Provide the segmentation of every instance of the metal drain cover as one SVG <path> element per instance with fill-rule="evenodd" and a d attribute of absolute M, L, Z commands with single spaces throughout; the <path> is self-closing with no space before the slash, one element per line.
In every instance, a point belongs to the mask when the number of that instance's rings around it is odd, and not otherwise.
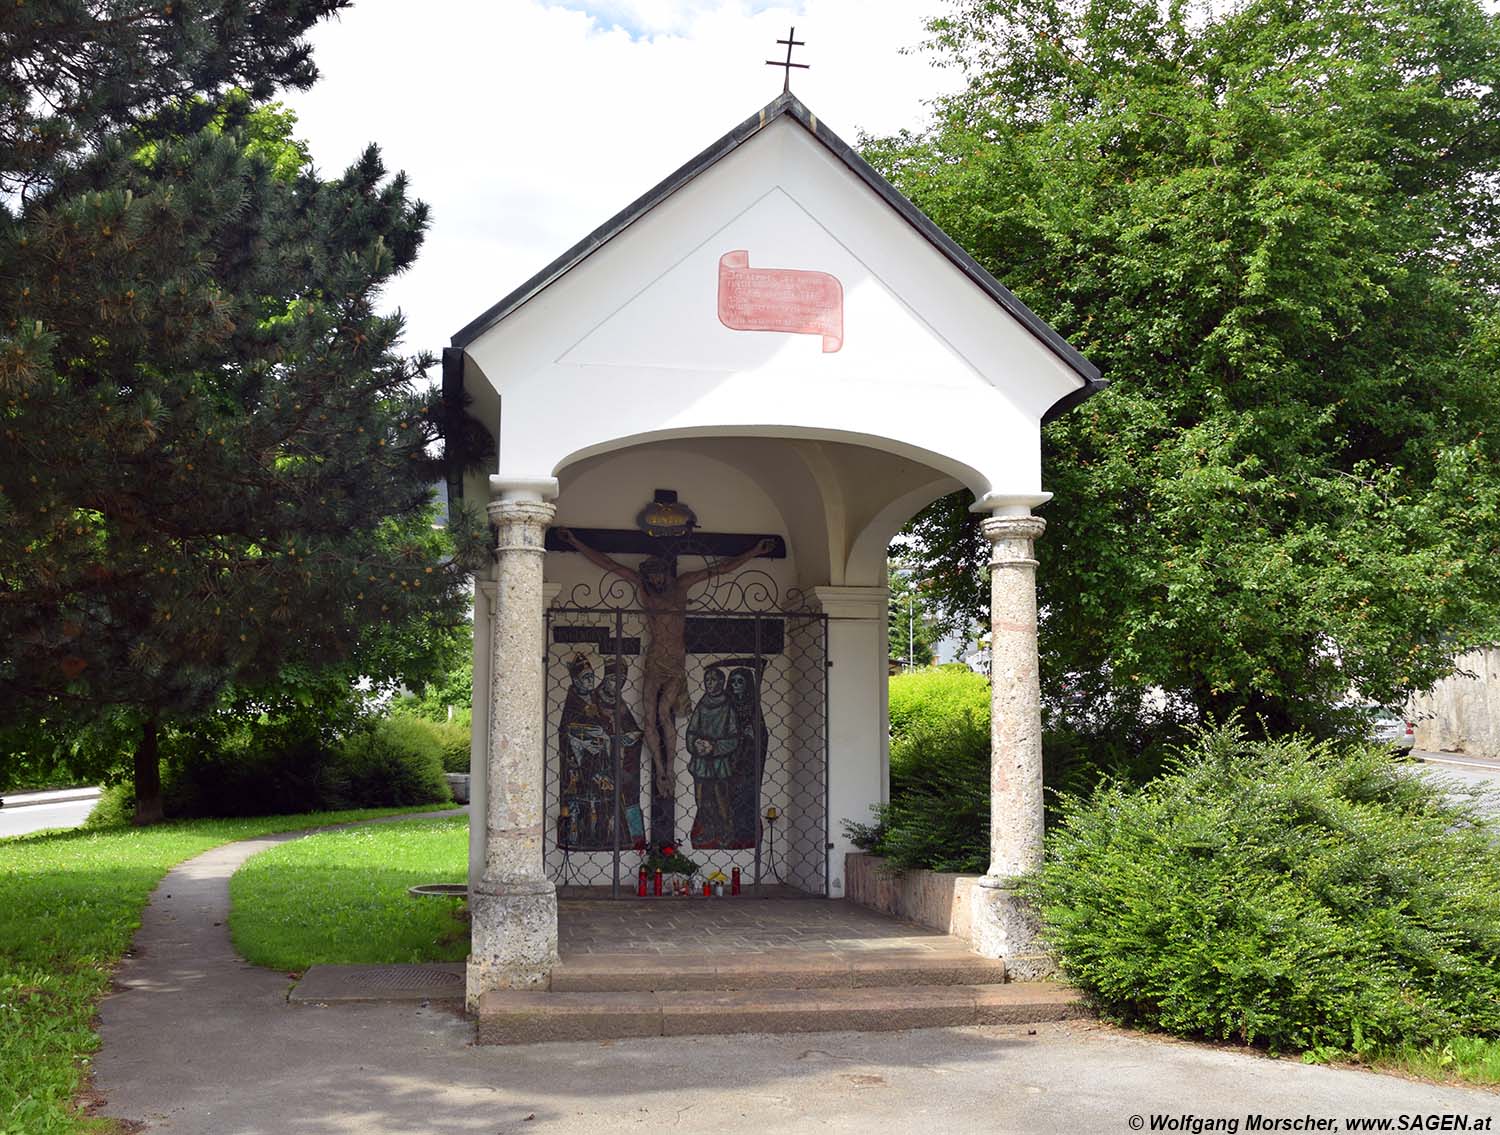
<path fill-rule="evenodd" d="M 465 991 L 464 966 L 458 963 L 440 964 L 330 965 L 313 965 L 289 995 L 287 1000 L 297 1003 L 311 1003 L 440 1000 L 463 999 Z"/>

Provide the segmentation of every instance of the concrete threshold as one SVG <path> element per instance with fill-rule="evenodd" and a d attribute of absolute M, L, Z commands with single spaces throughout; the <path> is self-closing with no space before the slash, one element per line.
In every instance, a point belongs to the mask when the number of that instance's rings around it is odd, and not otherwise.
<path fill-rule="evenodd" d="M 497 990 L 480 998 L 475 1042 L 491 1045 L 664 1036 L 715 1035 L 750 1033 L 774 1034 L 835 1031 L 878 1031 L 990 1024 L 1018 1024 L 1086 1017 L 1088 1011 L 1075 989 L 1056 983 L 1035 983 L 797 990 L 788 989 L 565 993 Z"/>

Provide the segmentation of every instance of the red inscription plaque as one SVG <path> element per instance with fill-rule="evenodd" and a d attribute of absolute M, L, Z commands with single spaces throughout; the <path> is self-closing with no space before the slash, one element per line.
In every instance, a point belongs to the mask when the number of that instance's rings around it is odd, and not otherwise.
<path fill-rule="evenodd" d="M 749 268 L 749 251 L 737 250 L 723 254 L 719 260 L 717 309 L 719 321 L 732 330 L 784 332 L 821 335 L 823 353 L 837 352 L 843 343 L 843 289 L 839 279 L 825 272 L 789 269 Z"/>

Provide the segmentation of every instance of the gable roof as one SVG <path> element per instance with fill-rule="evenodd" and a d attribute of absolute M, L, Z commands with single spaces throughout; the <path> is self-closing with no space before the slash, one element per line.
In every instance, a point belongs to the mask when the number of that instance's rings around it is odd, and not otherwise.
<path fill-rule="evenodd" d="M 1085 385 L 1052 405 L 1042 421 L 1048 421 L 1107 386 L 1098 369 L 985 269 L 788 91 L 720 138 L 457 332 L 451 340 L 452 348 L 462 350 L 684 186 L 783 116 L 797 122 L 964 274 L 1073 371 Z"/>

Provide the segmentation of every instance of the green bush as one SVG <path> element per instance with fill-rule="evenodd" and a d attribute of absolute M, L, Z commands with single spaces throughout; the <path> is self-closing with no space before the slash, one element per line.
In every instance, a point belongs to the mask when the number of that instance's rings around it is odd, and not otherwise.
<path fill-rule="evenodd" d="M 164 744 L 163 803 L 167 818 L 238 817 L 446 802 L 452 798 L 442 774 L 444 759 L 463 731 L 406 715 L 338 724 L 348 731 L 342 739 L 313 710 L 192 733 L 173 734 Z M 96 827 L 130 822 L 134 810 L 134 791 L 128 782 L 108 787 L 88 821 Z M 468 738 L 463 734 L 464 761 L 467 769 Z"/>
<path fill-rule="evenodd" d="M 987 685 L 984 712 L 969 706 L 955 709 L 949 717 L 918 717 L 891 746 L 891 802 L 882 810 L 876 851 L 897 868 L 917 868 L 979 874 L 987 869 L 989 856 L 990 742 Z"/>
<path fill-rule="evenodd" d="M 129 825 L 134 815 L 135 805 L 133 786 L 128 782 L 118 782 L 104 787 L 100 796 L 85 822 L 87 827 L 110 828 Z"/>
<path fill-rule="evenodd" d="M 906 734 L 923 723 L 948 722 L 972 713 L 982 714 L 988 720 L 990 701 L 990 686 L 987 678 L 968 669 L 942 667 L 914 671 L 892 676 L 889 681 L 889 719 L 892 744 L 893 777 L 901 742 Z"/>
<path fill-rule="evenodd" d="M 470 731 L 467 710 L 450 720 L 439 720 L 415 713 L 411 700 L 393 704 L 391 718 L 403 721 L 403 728 L 423 730 L 441 746 L 443 771 L 449 773 L 468 773 L 470 769 Z"/>
<path fill-rule="evenodd" d="M 890 680 L 890 804 L 879 811 L 873 825 L 845 821 L 845 830 L 855 845 L 883 856 L 895 867 L 971 873 L 987 870 L 989 850 L 990 718 L 991 693 L 988 679 L 961 666 L 945 666 L 894 676 Z M 1135 781 L 1145 779 L 1151 763 L 1127 759 L 1130 753 L 1140 751 L 1127 723 L 1111 723 L 1110 737 L 1057 727 L 1043 731 L 1043 771 L 1049 823 L 1056 819 L 1056 792 L 1086 793 L 1110 775 Z"/>
<path fill-rule="evenodd" d="M 466 774 L 470 772 L 471 743 L 470 731 L 466 723 L 462 725 L 456 721 L 444 723 L 431 723 L 443 751 L 442 764 L 444 772 Z"/>
<path fill-rule="evenodd" d="M 351 803 L 356 802 L 363 806 L 392 806 L 450 801 L 451 795 L 443 775 L 444 746 L 431 722 L 403 715 L 382 718 L 344 739 L 332 771 L 341 779 L 339 789 Z"/>
<path fill-rule="evenodd" d="M 1169 772 L 1139 790 L 1110 786 L 1088 799 L 1068 798 L 1042 871 L 1026 884 L 1043 917 L 1046 935 L 1069 977 L 1113 1017 L 1181 1034 L 1266 1043 L 1275 1049 L 1332 1049 L 1365 1053 L 1396 1046 L 1435 1043 L 1460 1034 L 1494 1036 L 1500 1031 L 1500 860 L 1495 831 L 1470 800 L 1457 798 L 1368 745 L 1341 749 L 1300 739 L 1253 741 L 1235 724 L 1203 733 Z"/>

